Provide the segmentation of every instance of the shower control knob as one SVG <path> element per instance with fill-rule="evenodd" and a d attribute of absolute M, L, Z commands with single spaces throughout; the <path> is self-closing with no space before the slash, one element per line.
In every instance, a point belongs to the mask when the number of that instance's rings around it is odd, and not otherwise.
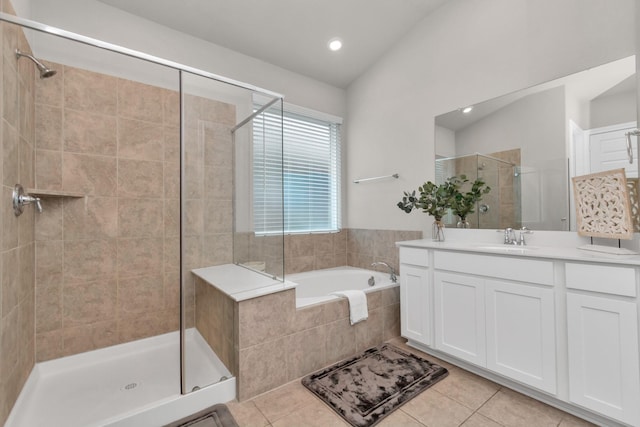
<path fill-rule="evenodd" d="M 34 204 L 38 212 L 42 212 L 41 199 L 37 197 L 29 195 L 25 193 L 23 188 L 20 184 L 16 184 L 14 188 L 12 198 L 13 208 L 15 216 L 20 216 L 24 210 L 24 206 L 30 204 Z"/>

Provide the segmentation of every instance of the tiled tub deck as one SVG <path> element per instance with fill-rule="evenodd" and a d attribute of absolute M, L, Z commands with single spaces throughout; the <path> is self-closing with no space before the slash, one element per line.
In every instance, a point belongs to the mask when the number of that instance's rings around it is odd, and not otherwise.
<path fill-rule="evenodd" d="M 243 401 L 383 342 L 400 335 L 399 286 L 366 293 L 370 318 L 355 325 L 350 325 L 348 304 L 346 300 L 340 299 L 296 309 L 295 288 L 284 286 L 279 291 L 238 301 L 237 294 L 223 292 L 210 280 L 194 275 L 196 286 L 196 327 L 225 365 L 237 378 L 238 401 Z"/>

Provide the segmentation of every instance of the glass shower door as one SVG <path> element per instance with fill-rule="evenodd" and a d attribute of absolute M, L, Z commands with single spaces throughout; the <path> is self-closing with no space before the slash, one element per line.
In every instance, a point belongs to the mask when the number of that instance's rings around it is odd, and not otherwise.
<path fill-rule="evenodd" d="M 235 176 L 233 255 L 234 263 L 273 277 L 284 278 L 284 243 L 283 226 L 284 222 L 282 161 L 283 157 L 282 124 L 282 99 L 265 99 L 256 96 L 253 105 L 254 113 L 235 127 L 233 133 L 234 142 Z"/>
<path fill-rule="evenodd" d="M 252 178 L 254 152 L 252 127 L 254 123 L 253 91 L 183 71 L 181 75 L 181 179 L 180 192 L 181 252 L 182 256 L 181 271 L 182 391 L 186 393 L 227 380 L 237 374 L 237 358 L 234 325 L 237 302 L 220 290 L 195 276 L 192 270 L 231 264 L 247 264 L 255 270 L 267 270 L 274 275 L 282 275 L 283 251 L 282 234 L 273 239 L 255 235 L 253 225 L 253 182 Z M 271 107 L 267 109 L 277 116 L 279 108 Z M 240 252 L 246 253 L 248 257 L 239 257 Z"/>
<path fill-rule="evenodd" d="M 245 89 L 238 89 L 221 82 L 185 72 L 181 72 L 181 180 L 180 191 L 181 255 L 181 325 L 182 393 L 188 393 L 232 377 L 233 362 L 230 356 L 233 350 L 232 341 L 233 325 L 229 326 L 225 320 L 229 319 L 228 311 L 234 309 L 223 304 L 224 300 L 213 287 L 196 280 L 193 270 L 232 262 L 232 223 L 233 167 L 231 129 L 236 123 L 238 101 L 247 96 Z"/>

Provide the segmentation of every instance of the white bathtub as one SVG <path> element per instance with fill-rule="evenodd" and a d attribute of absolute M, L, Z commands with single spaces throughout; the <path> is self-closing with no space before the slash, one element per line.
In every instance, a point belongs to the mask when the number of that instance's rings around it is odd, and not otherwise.
<path fill-rule="evenodd" d="M 316 270 L 308 272 L 292 274 L 286 276 L 286 280 L 296 283 L 296 307 L 298 308 L 329 301 L 340 298 L 329 294 L 341 290 L 352 290 L 357 289 L 362 290 L 366 293 L 398 286 L 398 283 L 393 283 L 390 279 L 390 274 L 352 267 L 338 267 L 328 269 Z M 368 282 L 372 276 L 375 281 L 375 286 L 369 286 Z"/>

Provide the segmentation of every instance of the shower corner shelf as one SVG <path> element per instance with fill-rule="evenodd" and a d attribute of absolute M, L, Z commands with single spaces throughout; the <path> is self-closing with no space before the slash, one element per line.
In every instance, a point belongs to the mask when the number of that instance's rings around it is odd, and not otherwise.
<path fill-rule="evenodd" d="M 85 194 L 66 191 L 58 190 L 52 190 L 40 189 L 28 188 L 27 193 L 34 196 L 42 198 L 66 198 L 64 197 L 73 198 L 81 198 L 85 197 Z"/>

